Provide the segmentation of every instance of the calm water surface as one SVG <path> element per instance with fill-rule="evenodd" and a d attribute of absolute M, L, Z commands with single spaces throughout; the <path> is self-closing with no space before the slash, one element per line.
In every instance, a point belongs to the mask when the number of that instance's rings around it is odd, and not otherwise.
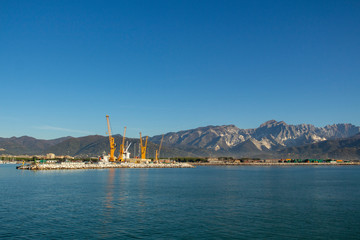
<path fill-rule="evenodd" d="M 326 166 L 296 167 L 198 167 L 194 169 L 115 169 L 95 170 L 23 171 L 15 169 L 15 165 L 0 165 L 0 239 L 138 239 L 360 239 L 360 166 L 330 167 Z"/>

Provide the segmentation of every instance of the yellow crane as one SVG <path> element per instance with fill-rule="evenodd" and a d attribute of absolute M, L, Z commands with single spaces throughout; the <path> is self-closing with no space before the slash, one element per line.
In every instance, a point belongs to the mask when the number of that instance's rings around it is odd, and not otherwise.
<path fill-rule="evenodd" d="M 114 162 L 115 160 L 114 154 L 116 147 L 116 145 L 114 139 L 111 134 L 111 130 L 110 125 L 109 117 L 110 116 L 106 115 L 107 121 L 108 132 L 107 134 L 109 135 L 110 149 L 110 156 L 109 161 Z"/>
<path fill-rule="evenodd" d="M 141 159 L 146 159 L 146 150 L 148 138 L 148 136 L 146 136 L 145 145 L 143 145 L 143 142 L 141 132 L 140 133 L 140 141 L 141 155 Z"/>
<path fill-rule="evenodd" d="M 155 157 L 155 162 L 158 163 L 159 161 L 160 151 L 161 149 L 164 136 L 164 135 L 163 133 L 162 138 L 159 146 L 159 150 L 156 150 Z"/>
<path fill-rule="evenodd" d="M 124 157 L 125 145 L 125 139 L 126 131 L 126 127 L 124 127 L 124 132 L 123 136 L 122 143 L 120 146 L 119 151 L 119 156 L 117 160 L 123 162 L 125 161 Z"/>

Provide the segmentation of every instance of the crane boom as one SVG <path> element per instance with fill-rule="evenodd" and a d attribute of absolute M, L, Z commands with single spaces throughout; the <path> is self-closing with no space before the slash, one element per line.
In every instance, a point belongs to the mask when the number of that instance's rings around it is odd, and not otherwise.
<path fill-rule="evenodd" d="M 125 144 L 126 126 L 125 128 L 124 126 L 124 132 L 123 136 L 122 143 L 120 146 L 119 152 L 119 156 L 117 160 L 123 162 L 124 160 Z"/>
<path fill-rule="evenodd" d="M 110 116 L 106 115 L 107 121 L 108 132 L 107 134 L 109 135 L 110 151 L 110 156 L 109 161 L 114 162 L 115 160 L 114 154 L 116 147 L 114 140 L 114 139 L 111 134 L 111 129 L 110 124 L 109 117 Z"/>
<path fill-rule="evenodd" d="M 164 136 L 164 135 L 163 133 L 162 138 L 159 146 L 159 150 L 156 150 L 155 157 L 155 161 L 158 162 L 159 162 L 159 158 L 161 149 Z"/>
<path fill-rule="evenodd" d="M 163 141 L 164 137 L 164 133 L 162 136 L 162 137 L 159 148 L 159 156 L 160 154 L 160 153 Z"/>
<path fill-rule="evenodd" d="M 141 155 L 141 159 L 146 159 L 146 148 L 147 146 L 148 136 L 146 136 L 145 145 L 143 145 L 143 139 L 142 141 L 141 131 L 140 133 L 140 141 Z"/>
<path fill-rule="evenodd" d="M 130 147 L 132 143 L 130 141 L 130 143 L 127 147 L 125 151 L 127 152 Z"/>

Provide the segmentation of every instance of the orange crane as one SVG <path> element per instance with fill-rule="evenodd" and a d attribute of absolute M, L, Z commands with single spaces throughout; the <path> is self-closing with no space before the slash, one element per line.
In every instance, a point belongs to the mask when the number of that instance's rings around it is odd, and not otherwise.
<path fill-rule="evenodd" d="M 141 159 L 146 159 L 146 149 L 147 145 L 148 137 L 147 135 L 146 137 L 145 145 L 143 145 L 143 142 L 141 132 L 140 133 L 140 141 L 141 155 Z"/>
<path fill-rule="evenodd" d="M 164 136 L 164 135 L 163 133 L 162 138 L 159 146 L 159 150 L 156 150 L 155 157 L 155 162 L 159 163 L 159 159 L 158 159 L 160 155 L 160 151 L 161 149 Z"/>
<path fill-rule="evenodd" d="M 123 136 L 122 143 L 120 146 L 119 151 L 119 156 L 117 160 L 123 162 L 125 161 L 124 157 L 125 147 L 125 139 L 126 131 L 126 127 L 124 127 L 124 132 Z"/>
<path fill-rule="evenodd" d="M 114 154 L 116 147 L 116 145 L 114 139 L 111 134 L 111 130 L 110 125 L 109 117 L 110 116 L 106 115 L 107 121 L 108 132 L 106 133 L 109 135 L 110 149 L 110 156 L 109 161 L 114 162 L 115 160 Z"/>

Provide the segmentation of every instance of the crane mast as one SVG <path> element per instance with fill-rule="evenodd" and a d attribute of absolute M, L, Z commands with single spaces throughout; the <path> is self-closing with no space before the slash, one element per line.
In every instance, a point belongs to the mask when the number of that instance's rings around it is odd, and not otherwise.
<path fill-rule="evenodd" d="M 156 150 L 155 159 L 155 160 L 158 164 L 159 160 L 160 152 L 161 149 L 164 136 L 164 135 L 163 133 L 162 138 L 159 146 L 159 150 Z"/>
<path fill-rule="evenodd" d="M 140 133 L 140 141 L 141 155 L 141 159 L 146 159 L 146 150 L 148 138 L 148 136 L 146 136 L 145 145 L 143 145 L 143 142 L 141 132 Z"/>
<path fill-rule="evenodd" d="M 109 161 L 114 162 L 115 160 L 114 154 L 116 147 L 114 139 L 111 134 L 111 129 L 110 124 L 109 117 L 110 116 L 106 115 L 107 122 L 108 132 L 107 134 L 109 135 L 110 151 L 110 156 Z"/>
<path fill-rule="evenodd" d="M 124 132 L 123 136 L 122 143 L 120 146 L 119 152 L 119 156 L 117 160 L 123 162 L 125 161 L 124 157 L 125 147 L 125 139 L 126 131 L 126 127 L 124 127 Z"/>

